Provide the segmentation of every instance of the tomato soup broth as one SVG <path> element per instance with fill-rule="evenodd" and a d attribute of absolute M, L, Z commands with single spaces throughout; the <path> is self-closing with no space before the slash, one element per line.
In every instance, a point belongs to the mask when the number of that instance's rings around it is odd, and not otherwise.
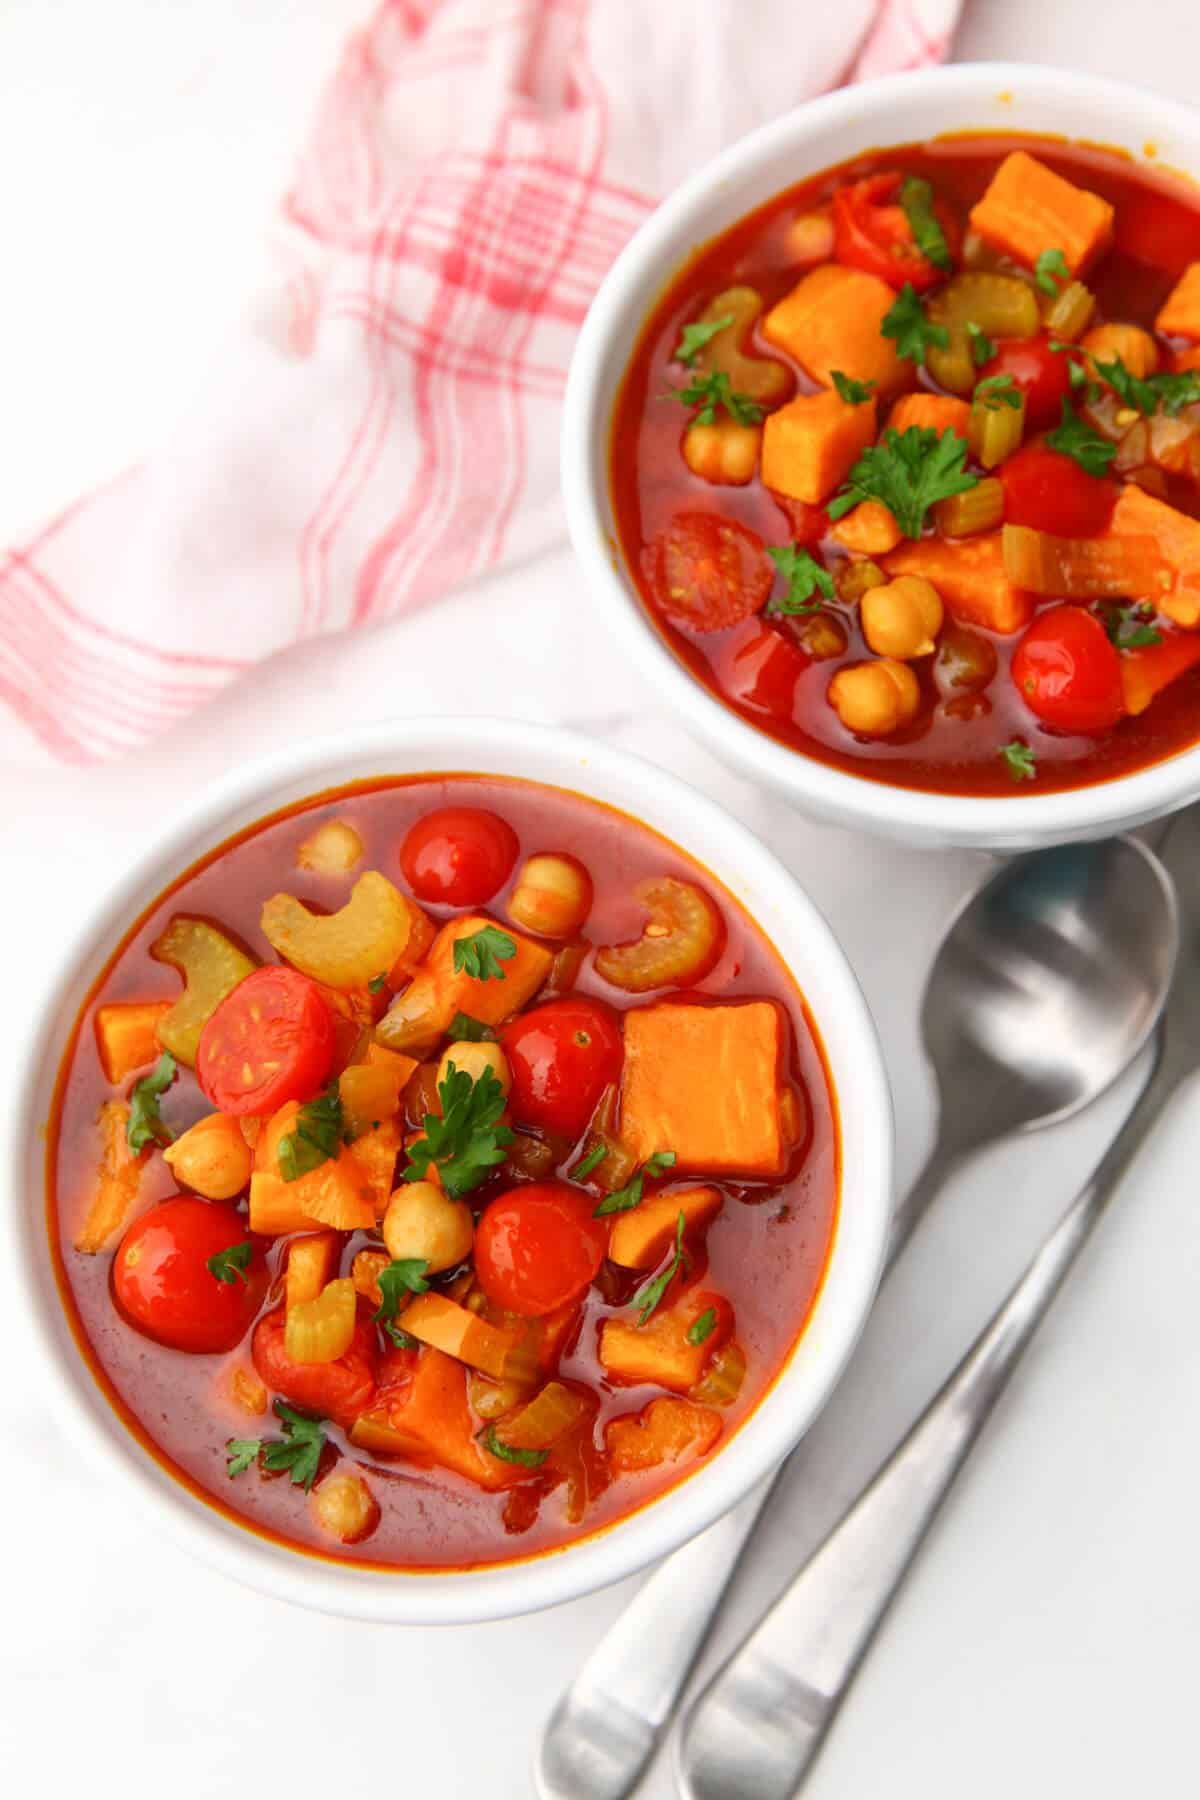
<path fill-rule="evenodd" d="M 293 1547 L 385 1568 L 436 1569 L 486 1565 L 560 1547 L 652 1500 L 724 1444 L 771 1387 L 803 1329 L 821 1283 L 835 1225 L 839 1159 L 836 1103 L 805 1001 L 763 933 L 705 869 L 636 820 L 565 790 L 491 776 L 431 776 L 347 787 L 275 815 L 205 857 L 144 913 L 114 955 L 82 1009 L 60 1072 L 50 1129 L 48 1217 L 65 1304 L 91 1369 L 122 1419 L 169 1473 L 239 1522 Z M 625 1157 L 620 1135 L 629 1110 L 630 1020 L 668 1002 L 703 1020 L 777 1018 L 781 1162 L 773 1170 L 704 1169 L 686 1158 Z M 242 1066 L 215 1062 L 214 1040 L 241 985 L 237 980 L 203 1027 L 195 1067 L 156 1060 L 175 1029 L 180 975 L 162 960 L 163 937 L 179 919 L 210 922 L 255 972 L 283 970 L 331 1006 L 338 1034 L 275 1116 L 213 1113 L 213 1093 Z M 512 1080 L 496 1162 L 452 1208 L 454 1168 L 430 1161 L 416 1184 L 403 1175 L 450 1091 L 436 1086 L 439 1061 L 456 1040 L 403 1025 L 411 1056 L 381 1044 L 391 1007 L 401 1019 L 446 934 L 467 916 L 498 958 L 489 981 L 455 973 L 456 990 L 499 1021 L 456 1052 L 488 1051 Z M 383 877 L 424 933 L 416 960 L 339 994 L 282 962 L 264 903 L 283 892 L 302 904 L 300 934 L 346 911 L 364 871 Z M 369 1118 L 358 1139 L 348 1129 L 347 1056 L 354 1068 L 402 1068 L 404 1083 L 365 1225 L 327 1230 L 329 1174 L 356 1165 L 355 1143 L 377 1142 L 390 1122 Z M 606 946 L 646 946 L 647 913 L 671 946 L 670 905 L 697 892 L 718 932 L 706 957 L 678 981 L 628 992 L 598 970 Z M 568 1064 L 565 1097 L 529 1073 L 528 1021 L 568 999 L 611 1021 L 615 1045 L 603 1070 Z M 392 1212 L 426 1189 L 467 1234 L 450 1260 L 393 1256 Z M 591 903 L 538 934 L 515 924 L 538 852 L 588 880 Z M 610 1260 L 616 1231 L 701 1188 L 712 1198 L 630 1267 Z M 235 1146 L 249 1136 L 248 1175 L 214 1187 L 209 1165 L 183 1156 L 189 1128 L 214 1117 Z M 499 864 L 442 857 L 439 820 L 501 820 Z M 574 1242 L 539 1236 L 522 1264 L 519 1233 L 534 1190 L 579 1232 L 585 1264 L 562 1272 Z M 158 1278 L 145 1277 L 156 1246 L 145 1224 L 190 1206 L 207 1233 L 198 1247 L 172 1242 Z M 313 1363 L 289 1361 L 296 1321 L 337 1331 L 334 1301 L 351 1309 L 338 1357 L 311 1339 Z M 298 1243 L 330 1249 L 323 1273 L 292 1316 Z M 548 967 L 512 1023 L 499 1017 L 527 954 Z M 304 1229 L 252 1230 L 293 1193 L 314 1195 Z M 681 1068 L 655 1078 L 712 1094 L 737 1068 Z M 692 1361 L 685 1377 L 637 1362 L 641 1341 L 668 1344 Z M 441 1386 L 436 1431 L 409 1404 L 436 1361 Z M 568 1427 L 529 1435 L 530 1401 L 553 1393 Z M 119 1061 L 143 1003 L 159 1003 L 155 1039 Z M 290 1117 L 302 1165 L 326 1157 L 295 1180 L 276 1127 Z M 98 1170 L 134 1170 L 115 1217 Z M 322 1151 L 321 1109 L 342 1095 L 338 1124 Z M 367 1251 L 402 1284 L 360 1280 Z M 624 1208 L 633 1180 L 642 1184 L 629 1210 L 603 1211 L 619 1175 Z M 144 1098 L 156 1136 L 130 1151 Z M 408 1308 L 431 1313 L 424 1340 L 404 1328 Z M 462 892 L 496 887 L 467 908 L 430 892 Z M 349 1043 L 340 1006 L 367 1026 Z M 524 1329 L 545 1328 L 533 1366 Z M 595 1043 L 575 1022 L 567 1049 Z"/>

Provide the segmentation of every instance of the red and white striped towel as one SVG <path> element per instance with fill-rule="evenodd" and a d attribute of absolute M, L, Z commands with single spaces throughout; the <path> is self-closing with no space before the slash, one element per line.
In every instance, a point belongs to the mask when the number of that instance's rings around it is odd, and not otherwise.
<path fill-rule="evenodd" d="M 165 729 L 258 660 L 298 640 L 379 622 L 546 547 L 563 535 L 557 480 L 558 410 L 573 342 L 592 294 L 622 245 L 663 193 L 725 144 L 770 117 L 836 84 L 930 63 L 944 54 L 960 0 L 839 0 L 837 7 L 800 6 L 790 0 L 386 0 L 343 52 L 286 202 L 285 270 L 269 308 L 259 308 L 213 370 L 204 409 L 181 421 L 173 443 L 0 558 L 0 751 L 82 764 L 117 756 Z"/>

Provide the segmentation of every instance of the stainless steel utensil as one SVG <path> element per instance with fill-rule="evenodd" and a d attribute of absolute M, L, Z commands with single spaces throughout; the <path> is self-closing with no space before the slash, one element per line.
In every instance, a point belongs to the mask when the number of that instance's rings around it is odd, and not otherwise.
<path fill-rule="evenodd" d="M 1147 1040 L 1165 998 L 1174 948 L 1174 913 L 1169 887 L 1152 855 L 1134 839 L 1114 838 L 1096 844 L 1059 847 L 1006 862 L 965 902 L 951 923 L 926 982 L 921 1028 L 939 1091 L 938 1134 L 928 1162 L 895 1216 L 885 1267 L 890 1268 L 935 1196 L 964 1157 L 1000 1136 L 1061 1120 L 1093 1100 L 1131 1064 Z M 769 1484 L 665 1560 L 603 1638 L 555 1707 L 537 1752 L 534 1781 L 543 1800 L 619 1800 L 633 1791 L 652 1756 L 769 1491 Z"/>
<path fill-rule="evenodd" d="M 796 1794 L 809 1772 L 858 1668 L 935 1517 L 1009 1378 L 1134 1158 L 1182 1081 L 1200 1068 L 1200 1011 L 1196 1004 L 1200 957 L 1200 821 L 1195 808 L 1171 825 L 1163 857 L 1184 902 L 1186 923 L 1163 1022 L 1156 1036 L 1154 1071 L 1117 1138 L 1021 1279 L 913 1429 L 793 1582 L 696 1700 L 685 1720 L 678 1747 L 678 1771 L 686 1800 L 781 1800 Z"/>

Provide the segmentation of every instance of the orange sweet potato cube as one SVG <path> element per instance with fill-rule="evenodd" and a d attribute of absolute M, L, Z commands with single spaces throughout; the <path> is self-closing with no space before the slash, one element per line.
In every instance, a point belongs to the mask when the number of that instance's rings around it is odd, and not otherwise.
<path fill-rule="evenodd" d="M 901 433 L 913 427 L 934 429 L 939 434 L 951 429 L 966 439 L 970 417 L 970 407 L 967 401 L 956 397 L 925 392 L 916 392 L 899 397 L 892 407 L 887 422 L 888 427 Z"/>
<path fill-rule="evenodd" d="M 97 1008 L 94 1024 L 98 1051 L 106 1079 L 113 1085 L 121 1083 L 138 1069 L 156 1061 L 163 1050 L 155 1033 L 158 1022 L 172 1007 L 172 1001 L 156 1002 L 110 1003 Z"/>
<path fill-rule="evenodd" d="M 1187 630 L 1200 625 L 1200 521 L 1130 483 L 1121 488 L 1108 528 L 1108 536 L 1125 540 L 1153 540 L 1154 554 L 1146 568 L 1145 593 L 1165 616 Z M 1159 591 L 1161 581 L 1171 584 L 1165 595 Z"/>
<path fill-rule="evenodd" d="M 1165 301 L 1155 320 L 1156 328 L 1164 334 L 1200 340 L 1200 260 L 1190 264 Z"/>
<path fill-rule="evenodd" d="M 637 1162 L 645 1161 L 657 1150 L 674 1150 L 676 1171 L 768 1177 L 780 1172 L 786 1155 L 780 1117 L 780 1065 L 784 1044 L 784 1021 L 780 1010 L 770 1001 L 726 1002 L 703 1006 L 665 1001 L 628 1011 L 625 1020 L 625 1059 L 622 1078 L 621 1139 Z"/>
<path fill-rule="evenodd" d="M 893 289 L 879 277 L 834 263 L 826 263 L 811 271 L 764 316 L 761 329 L 766 340 L 794 358 L 813 379 L 830 388 L 834 369 L 857 381 L 873 381 L 881 398 L 901 391 L 913 381 L 913 365 L 898 355 L 893 341 L 882 335 L 881 325 L 897 298 Z"/>
<path fill-rule="evenodd" d="M 351 1442 L 375 1454 L 399 1456 L 423 1465 L 435 1464 L 455 1472 L 490 1492 L 504 1488 L 521 1478 L 522 1470 L 485 1454 L 475 1439 L 476 1426 L 468 1398 L 466 1369 L 455 1359 L 427 1346 L 418 1354 L 402 1352 L 408 1364 L 401 1377 L 390 1381 L 385 1373 L 372 1406 L 358 1416 L 350 1432 Z M 389 1360 L 398 1368 L 398 1356 Z"/>
<path fill-rule="evenodd" d="M 643 1325 L 616 1318 L 605 1319 L 600 1332 L 599 1358 L 610 1380 L 631 1385 L 650 1383 L 685 1394 L 699 1381 L 710 1356 L 728 1339 L 733 1327 L 732 1309 L 723 1296 L 709 1291 L 690 1290 L 673 1307 L 660 1309 Z M 710 1311 L 713 1317 L 710 1329 L 699 1343 L 690 1341 L 688 1333 Z"/>
<path fill-rule="evenodd" d="M 933 538 L 907 543 L 882 559 L 888 575 L 920 575 L 933 583 L 951 615 L 960 623 L 975 624 L 1007 635 L 1023 629 L 1033 614 L 1030 597 L 1011 583 L 1005 569 L 1002 533 L 997 531 L 969 538 L 950 540 Z"/>
<path fill-rule="evenodd" d="M 502 978 L 479 979 L 454 967 L 454 946 L 458 940 L 497 925 L 486 914 L 467 914 L 448 922 L 439 930 L 412 979 L 378 1027 L 378 1039 L 385 1047 L 404 1051 L 431 1047 L 444 1035 L 455 1015 L 461 1011 L 484 1024 L 496 1026 L 520 1010 L 545 982 L 555 953 L 505 923 L 501 928 L 515 944 L 515 956 L 501 962 Z"/>
<path fill-rule="evenodd" d="M 985 193 L 970 212 L 970 224 L 988 243 L 1032 268 L 1043 251 L 1060 250 L 1073 276 L 1082 273 L 1111 244 L 1115 211 L 1108 201 L 1062 177 L 1023 150 L 1010 153 L 998 167 Z"/>
<path fill-rule="evenodd" d="M 842 400 L 833 389 L 799 396 L 767 417 L 763 430 L 761 468 L 763 483 L 780 493 L 816 506 L 828 498 L 843 481 L 854 463 L 875 435 L 876 409 L 873 401 L 854 406 Z"/>
<path fill-rule="evenodd" d="M 657 1267 L 675 1238 L 679 1213 L 685 1214 L 685 1232 L 707 1225 L 722 1207 L 722 1196 L 717 1189 L 705 1186 L 654 1195 L 643 1200 L 639 1206 L 616 1216 L 609 1241 L 608 1258 L 625 1268 L 648 1269 Z"/>
<path fill-rule="evenodd" d="M 347 1147 L 293 1181 L 286 1181 L 279 1170 L 278 1151 L 282 1138 L 295 1130 L 299 1109 L 295 1102 L 289 1102 L 271 1117 L 257 1145 L 249 1197 L 249 1227 L 255 1234 L 274 1235 L 326 1226 L 339 1230 L 372 1229 L 376 1218 L 370 1183 L 361 1165 Z"/>
<path fill-rule="evenodd" d="M 611 1421 L 605 1430 L 606 1445 L 612 1469 L 618 1474 L 631 1473 L 694 1459 L 710 1451 L 721 1433 L 721 1416 L 711 1409 L 683 1399 L 662 1397 L 653 1401 L 638 1414 L 623 1415 Z"/>
<path fill-rule="evenodd" d="M 512 1332 L 487 1322 L 475 1313 L 440 1294 L 430 1292 L 413 1297 L 404 1312 L 404 1331 L 440 1352 L 480 1370 L 498 1380 L 508 1378 L 516 1339 Z"/>

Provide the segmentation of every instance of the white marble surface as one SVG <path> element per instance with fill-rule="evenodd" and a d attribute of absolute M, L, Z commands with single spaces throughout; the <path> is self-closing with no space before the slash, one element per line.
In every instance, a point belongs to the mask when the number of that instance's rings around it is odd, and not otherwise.
<path fill-rule="evenodd" d="M 1200 1124 L 1181 1107 L 1146 1156 L 1008 1396 L 871 1659 L 809 1791 L 819 1800 L 929 1800 L 1085 1793 L 1097 1800 L 1195 1791 L 1191 1698 L 1200 1628 L 1200 1563 L 1195 1554 L 1200 1247 L 1193 1187 Z M 629 1585 L 520 1622 L 426 1633 L 352 1625 L 287 1609 L 211 1577 L 145 1531 L 75 1457 L 48 1417 L 5 1268 L 0 1273 L 0 1403 L 4 1629 L 0 1636 L 0 1760 L 6 1792 L 120 1791 L 131 1800 L 302 1790 L 361 1800 L 399 1787 L 438 1799 L 527 1796 L 530 1747 L 562 1681 L 623 1604 Z M 0 540 L 145 448 L 187 386 L 174 319 L 215 336 L 263 265 L 260 232 L 321 73 L 358 6 L 335 0 L 212 0 L 204 8 L 136 0 L 0 0 L 0 162 L 7 256 L 0 296 L 0 392 L 5 398 Z M 978 862 L 889 851 L 786 815 L 692 748 L 598 634 L 565 553 L 378 635 L 286 656 L 136 767 L 86 774 L 5 775 L 1 897 L 9 1021 L 20 1022 L 39 1001 L 39 953 L 178 799 L 237 759 L 342 722 L 400 711 L 489 710 L 570 721 L 659 757 L 735 808 L 788 859 L 834 922 L 876 1009 L 897 1093 L 902 1178 L 915 1171 L 932 1131 L 932 1097 L 916 1039 L 916 999 L 941 922 Z M 962 1177 L 881 1300 L 859 1358 L 814 1441 L 807 1486 L 777 1505 L 716 1642 L 724 1651 L 942 1376 L 1091 1163 L 1129 1098 L 1128 1087 L 1071 1125 L 994 1150 Z M 1193 73 L 1170 36 L 1192 30 L 1188 0 L 1117 9 L 1067 0 L 973 0 L 959 54 L 1085 64 L 1191 98 Z M 444 652 L 457 624 L 483 604 L 505 628 L 486 669 L 450 668 Z M 549 631 L 587 685 L 550 692 L 530 647 Z M 656 1800 L 674 1791 L 663 1766 L 645 1789 Z"/>

